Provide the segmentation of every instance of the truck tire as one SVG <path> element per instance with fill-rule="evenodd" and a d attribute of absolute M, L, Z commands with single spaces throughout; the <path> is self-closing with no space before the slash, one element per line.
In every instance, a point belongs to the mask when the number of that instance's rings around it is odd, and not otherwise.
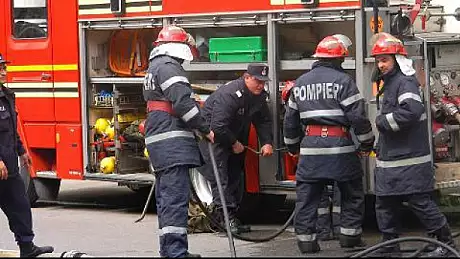
<path fill-rule="evenodd" d="M 195 167 L 190 170 L 190 176 L 193 187 L 201 201 L 208 205 L 212 203 L 213 198 L 211 188 L 209 181 L 204 178 L 198 171 Z M 240 218 L 253 217 L 255 212 L 258 211 L 260 198 L 263 197 L 259 194 L 246 193 L 242 187 L 243 193 L 239 194 L 242 195 L 242 202 L 238 211 L 238 217 Z M 244 186 L 244 176 L 241 184 Z"/>
<path fill-rule="evenodd" d="M 200 174 L 196 168 L 192 168 L 189 173 L 191 181 L 193 186 L 192 186 L 195 190 L 200 200 L 208 205 L 212 202 L 212 195 L 210 183 Z"/>

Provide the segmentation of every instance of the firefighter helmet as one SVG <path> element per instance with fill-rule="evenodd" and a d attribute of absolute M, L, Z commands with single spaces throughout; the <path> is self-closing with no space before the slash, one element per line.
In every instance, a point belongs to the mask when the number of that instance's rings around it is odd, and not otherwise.
<path fill-rule="evenodd" d="M 332 35 L 332 36 L 338 39 L 345 47 L 346 48 L 348 49 L 352 44 L 352 43 L 351 39 L 347 36 L 343 34 L 336 34 Z"/>
<path fill-rule="evenodd" d="M 399 39 L 388 33 L 383 32 L 381 33 L 375 34 L 371 40 L 372 46 L 371 56 L 376 57 L 374 56 L 383 55 L 398 55 L 407 56 L 408 54 L 403 44 Z"/>
<path fill-rule="evenodd" d="M 188 33 L 183 29 L 176 26 L 170 25 L 164 27 L 160 32 L 154 44 L 157 47 L 152 50 L 150 55 L 149 60 L 157 56 L 166 55 L 190 61 L 198 56 L 198 52 L 196 48 L 196 43 L 194 38 Z"/>
<path fill-rule="evenodd" d="M 110 125 L 110 123 L 108 119 L 106 118 L 101 118 L 97 119 L 94 125 L 94 129 L 96 130 L 96 133 L 102 135 L 105 131 Z"/>
<path fill-rule="evenodd" d="M 111 125 L 107 127 L 104 133 L 107 138 L 111 140 L 115 139 L 114 138 L 114 136 L 115 134 L 113 125 Z"/>
<path fill-rule="evenodd" d="M 115 168 L 115 157 L 113 156 L 109 156 L 111 157 L 106 157 L 101 160 L 100 163 L 100 171 L 105 174 L 109 174 L 113 172 Z"/>
<path fill-rule="evenodd" d="M 155 44 L 170 42 L 183 43 L 188 44 L 189 41 L 191 36 L 183 29 L 177 26 L 171 25 L 167 26 L 166 26 L 160 31 L 158 36 L 155 42 Z"/>
<path fill-rule="evenodd" d="M 317 45 L 315 53 L 312 57 L 319 58 L 339 58 L 348 56 L 348 50 L 345 46 L 340 40 L 335 37 L 331 36 L 327 36 Z"/>

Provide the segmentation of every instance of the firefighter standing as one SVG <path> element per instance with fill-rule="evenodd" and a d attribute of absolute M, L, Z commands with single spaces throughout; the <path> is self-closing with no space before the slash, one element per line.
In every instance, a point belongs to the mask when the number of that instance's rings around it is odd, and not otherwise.
<path fill-rule="evenodd" d="M 364 100 L 351 77 L 342 70 L 341 65 L 349 52 L 342 43 L 336 37 L 328 36 L 318 44 L 314 57 L 319 58 L 313 65 L 312 70 L 297 79 L 289 100 L 284 122 L 284 140 L 288 147 L 290 154 L 295 155 L 300 154 L 296 175 L 296 188 L 297 198 L 294 225 L 300 251 L 304 253 L 314 253 L 320 251 L 316 234 L 317 211 L 321 195 L 326 184 L 336 181 L 341 193 L 341 210 L 340 245 L 344 247 L 353 247 L 363 245 L 361 238 L 364 209 L 363 172 L 359 157 L 349 132 L 352 126 L 357 138 L 361 144 L 359 150 L 368 153 L 372 148 L 374 140 L 371 125 L 365 114 Z M 301 132 L 304 125 L 306 132 Z"/>
<path fill-rule="evenodd" d="M 182 67 L 183 60 L 193 60 L 191 48 L 194 42 L 193 38 L 181 28 L 174 26 L 167 26 L 161 30 L 155 42 L 156 46 L 152 51 L 149 58 L 149 67 L 145 77 L 143 94 L 147 104 L 148 113 L 145 125 L 145 142 L 151 162 L 156 174 L 155 191 L 159 225 L 160 255 L 164 257 L 195 257 L 200 256 L 188 253 L 187 227 L 189 194 L 189 168 L 202 165 L 200 154 L 192 129 L 198 130 L 200 134 L 204 134 L 209 141 L 213 142 L 213 133 L 202 116 L 195 100 L 191 98 L 192 91 L 191 86 Z"/>
<path fill-rule="evenodd" d="M 317 220 L 317 239 L 321 241 L 325 241 L 334 239 L 338 239 L 340 231 L 340 191 L 337 184 L 327 184 L 324 189 L 321 195 L 319 206 L 317 211 L 318 215 Z M 294 81 L 287 81 L 282 91 L 282 99 L 285 109 L 288 109 L 289 98 L 291 94 L 291 91 L 295 84 Z"/>
<path fill-rule="evenodd" d="M 340 231 L 340 198 L 340 191 L 337 184 L 328 184 L 325 188 L 322 194 L 319 205 L 318 211 L 317 226 L 318 240 L 324 241 L 334 239 L 338 239 Z M 350 38 L 345 35 L 341 34 L 335 34 L 331 36 L 337 38 L 349 51 L 349 47 L 353 44 Z"/>
<path fill-rule="evenodd" d="M 379 228 L 383 236 L 383 241 L 399 237 L 400 218 L 398 213 L 402 202 L 406 201 L 425 227 L 430 235 L 434 236 L 440 241 L 455 247 L 448 222 L 430 195 L 434 188 L 434 173 L 432 168 L 425 109 L 419 93 L 419 84 L 414 76 L 415 71 L 412 67 L 412 62 L 405 57 L 407 53 L 401 41 L 386 33 L 381 33 L 374 36 L 375 43 L 372 49 L 372 55 L 376 60 L 379 72 L 376 78 L 384 81 L 381 114 L 376 117 L 376 126 L 380 134 L 376 149 L 377 156 L 375 174 L 376 214 Z M 439 247 L 428 255 L 437 257 L 449 254 L 446 249 Z M 385 252 L 399 252 L 399 245 L 386 247 Z"/>
<path fill-rule="evenodd" d="M 41 247 L 34 245 L 33 241 L 34 237 L 34 233 L 32 227 L 32 214 L 24 183 L 19 173 L 18 156 L 23 164 L 28 167 L 30 164 L 30 156 L 26 153 L 17 131 L 17 120 L 15 106 L 15 97 L 14 92 L 4 86 L 6 79 L 6 66 L 7 62 L 0 53 L 0 143 L 1 147 L 0 156 L 0 207 L 8 219 L 10 230 L 14 233 L 16 241 L 20 249 L 20 257 L 35 257 L 41 254 L 54 252 L 53 247 L 47 246 Z"/>
<path fill-rule="evenodd" d="M 211 128 L 215 133 L 215 141 L 213 149 L 229 213 L 231 229 L 232 233 L 250 232 L 249 226 L 242 225 L 236 216 L 241 201 L 243 190 L 242 178 L 244 171 L 245 147 L 248 143 L 248 137 L 251 123 L 255 125 L 261 147 L 261 156 L 270 156 L 273 152 L 272 143 L 273 139 L 272 132 L 272 123 L 267 103 L 267 93 L 263 88 L 268 79 L 268 66 L 260 64 L 250 64 L 243 76 L 222 86 L 209 96 L 205 103 L 202 111 Z M 199 169 L 200 173 L 211 183 L 214 204 L 216 208 L 214 215 L 220 222 L 224 222 L 222 206 L 212 168 L 207 144 L 200 141 L 200 149 L 207 164 Z"/>

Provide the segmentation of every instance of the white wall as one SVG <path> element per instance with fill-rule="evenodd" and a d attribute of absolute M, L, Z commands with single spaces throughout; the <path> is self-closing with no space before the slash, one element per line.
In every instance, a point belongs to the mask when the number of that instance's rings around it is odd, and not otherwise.
<path fill-rule="evenodd" d="M 455 9 L 460 7 L 460 0 L 433 0 L 430 2 L 434 5 L 443 5 L 444 7 L 444 11 L 447 13 L 454 13 Z M 448 17 L 443 17 L 446 19 L 446 23 L 444 27 L 444 32 L 449 32 L 460 33 L 460 21 L 457 21 L 454 17 L 450 16 L 446 16 Z"/>

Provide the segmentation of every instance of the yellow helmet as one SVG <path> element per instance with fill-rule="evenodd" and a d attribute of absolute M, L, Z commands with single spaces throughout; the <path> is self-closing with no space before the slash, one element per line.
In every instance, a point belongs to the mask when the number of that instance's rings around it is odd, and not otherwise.
<path fill-rule="evenodd" d="M 113 140 L 115 135 L 114 129 L 115 128 L 111 125 L 107 127 L 104 133 L 110 140 Z"/>
<path fill-rule="evenodd" d="M 106 118 L 100 118 L 98 119 L 97 119 L 94 125 L 94 127 L 96 131 L 97 134 L 103 134 L 105 132 L 106 128 L 110 126 L 110 123 L 108 119 Z"/>
<path fill-rule="evenodd" d="M 144 151 L 144 156 L 147 158 L 149 158 L 149 154 L 147 148 L 145 148 Z"/>
<path fill-rule="evenodd" d="M 109 156 L 111 157 L 106 157 L 101 160 L 100 163 L 100 171 L 105 174 L 109 174 L 114 172 L 115 166 L 115 157 L 113 156 Z"/>

